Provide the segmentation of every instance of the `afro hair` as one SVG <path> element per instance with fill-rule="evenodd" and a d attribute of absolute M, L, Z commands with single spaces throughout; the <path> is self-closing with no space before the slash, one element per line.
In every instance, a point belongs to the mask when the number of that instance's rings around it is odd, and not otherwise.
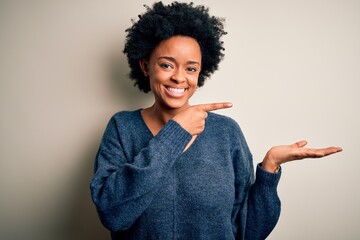
<path fill-rule="evenodd" d="M 153 4 L 152 8 L 145 5 L 147 11 L 143 14 L 138 16 L 140 18 L 136 23 L 133 19 L 133 24 L 130 28 L 126 29 L 127 34 L 125 42 L 125 46 L 123 51 L 127 56 L 130 69 L 130 78 L 136 82 L 133 84 L 146 93 L 150 91 L 150 85 L 148 77 L 144 76 L 139 64 L 139 60 L 144 59 L 149 59 L 152 52 L 158 45 L 162 41 L 177 35 L 190 37 L 196 39 L 200 46 L 202 57 L 202 68 L 199 76 L 198 83 L 199 87 L 203 86 L 205 79 L 209 77 L 212 73 L 218 69 L 218 65 L 224 56 L 224 49 L 221 37 L 227 33 L 224 30 L 224 19 L 209 15 L 209 9 L 203 6 L 196 6 L 192 3 L 184 3 L 174 2 L 168 5 L 164 5 L 161 1 Z"/>

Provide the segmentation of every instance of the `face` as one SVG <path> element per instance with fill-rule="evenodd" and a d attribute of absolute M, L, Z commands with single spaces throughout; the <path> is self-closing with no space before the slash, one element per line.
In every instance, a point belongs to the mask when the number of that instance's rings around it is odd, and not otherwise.
<path fill-rule="evenodd" d="M 145 75 L 149 77 L 151 89 L 155 97 L 155 104 L 163 108 L 170 109 L 176 109 L 180 110 L 189 106 L 189 100 L 196 90 L 198 81 L 199 74 L 201 69 L 201 52 L 200 47 L 196 40 L 190 37 L 178 36 L 174 36 L 161 42 L 153 51 L 150 57 L 149 61 L 143 60 L 140 61 L 140 65 Z"/>

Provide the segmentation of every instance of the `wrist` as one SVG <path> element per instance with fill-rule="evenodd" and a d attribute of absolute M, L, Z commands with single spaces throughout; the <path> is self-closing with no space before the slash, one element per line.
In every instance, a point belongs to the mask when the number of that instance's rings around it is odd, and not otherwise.
<path fill-rule="evenodd" d="M 266 171 L 272 173 L 277 173 L 279 170 L 280 169 L 280 165 L 275 163 L 275 162 L 268 159 L 264 159 L 261 165 L 262 168 Z"/>

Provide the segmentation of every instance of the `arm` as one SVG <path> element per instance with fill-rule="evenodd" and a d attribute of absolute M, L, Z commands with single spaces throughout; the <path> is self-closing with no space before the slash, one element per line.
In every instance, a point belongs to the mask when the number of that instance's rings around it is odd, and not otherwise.
<path fill-rule="evenodd" d="M 257 165 L 256 174 L 256 181 L 254 176 L 253 161 L 252 157 L 245 140 L 239 128 L 238 142 L 233 154 L 233 160 L 235 175 L 235 202 L 233 212 L 233 218 L 234 232 L 236 232 L 236 239 L 245 239 L 256 240 L 265 239 L 271 232 L 275 226 L 279 218 L 281 205 L 277 192 L 277 186 L 281 175 L 281 171 L 275 174 L 264 171 L 259 165 Z"/>
<path fill-rule="evenodd" d="M 252 172 L 252 160 L 251 156 L 248 152 L 246 144 L 242 147 L 246 150 L 240 158 L 247 159 L 249 175 L 241 182 L 242 190 L 247 195 L 242 196 L 238 194 L 240 200 L 242 199 L 240 206 L 240 212 L 238 218 L 240 223 L 238 235 L 239 239 L 265 239 L 271 232 L 276 225 L 280 214 L 281 205 L 280 200 L 277 194 L 277 187 L 281 174 L 280 164 L 291 161 L 309 158 L 319 158 L 342 151 L 342 149 L 337 147 L 332 147 L 319 149 L 303 148 L 308 143 L 305 141 L 301 141 L 290 145 L 282 145 L 271 148 L 267 153 L 262 163 L 257 166 L 256 175 L 256 180 L 254 183 Z"/>
<path fill-rule="evenodd" d="M 120 140 L 118 131 L 115 120 L 113 118 L 108 125 L 103 138 L 96 158 L 94 175 L 90 185 L 92 198 L 96 206 L 100 218 L 103 224 L 111 231 L 121 231 L 129 228 L 140 215 L 144 212 L 151 202 L 162 181 L 166 176 L 169 170 L 190 140 L 192 136 L 182 128 L 175 121 L 169 121 L 155 137 L 151 140 L 146 148 L 142 149 L 135 159 L 126 159 Z"/>
<path fill-rule="evenodd" d="M 277 187 L 281 174 L 281 170 L 277 173 L 270 173 L 262 169 L 259 163 L 256 170 L 256 180 L 254 184 L 250 187 L 248 198 L 248 203 L 247 222 L 245 238 L 243 239 L 265 239 L 272 231 L 275 227 L 277 223 L 280 216 L 281 207 L 281 203 L 277 193 Z"/>

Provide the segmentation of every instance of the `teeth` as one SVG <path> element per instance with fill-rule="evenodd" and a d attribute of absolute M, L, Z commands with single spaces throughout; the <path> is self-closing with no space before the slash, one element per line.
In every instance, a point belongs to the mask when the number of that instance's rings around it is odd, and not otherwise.
<path fill-rule="evenodd" d="M 168 90 L 175 93 L 182 93 L 186 90 L 183 88 L 174 88 L 168 87 Z"/>

